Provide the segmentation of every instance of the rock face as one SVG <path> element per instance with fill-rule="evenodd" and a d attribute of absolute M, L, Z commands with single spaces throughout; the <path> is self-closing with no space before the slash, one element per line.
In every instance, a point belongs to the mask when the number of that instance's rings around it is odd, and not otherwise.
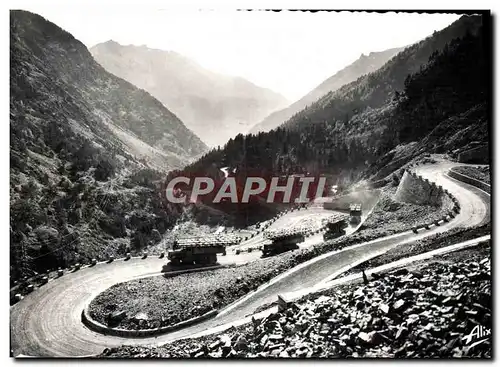
<path fill-rule="evenodd" d="M 488 164 L 489 164 L 489 160 L 490 152 L 488 145 L 484 145 L 479 147 L 473 148 L 463 152 L 458 155 L 458 161 L 464 163 Z"/>
<path fill-rule="evenodd" d="M 223 145 L 231 138 L 240 133 L 246 133 L 248 129 L 270 113 L 289 104 L 284 97 L 268 89 L 259 87 L 244 79 L 215 73 L 203 68 L 195 62 L 175 52 L 152 49 L 142 46 L 123 46 L 111 40 L 94 46 L 90 50 L 95 59 L 108 71 L 149 92 L 172 111 L 209 146 Z"/>
<path fill-rule="evenodd" d="M 24 11 L 10 11 L 10 154 L 11 278 L 15 279 L 35 268 L 42 271 L 118 254 L 130 245 L 130 235 L 139 229 L 147 240 L 153 227 L 164 233 L 176 218 L 174 208 L 162 209 L 158 202 L 155 182 L 165 179 L 164 170 L 182 167 L 207 150 L 207 146 L 171 112 L 148 93 L 104 70 L 93 58 L 85 46 L 70 34 L 38 15 Z"/>
<path fill-rule="evenodd" d="M 442 195 L 442 191 L 436 186 L 416 174 L 405 171 L 397 189 L 394 199 L 397 201 L 411 203 L 419 205 L 432 205 L 436 206 L 439 205 Z"/>
<path fill-rule="evenodd" d="M 122 160 L 142 159 L 153 165 L 166 169 L 179 168 L 206 151 L 207 147 L 171 112 L 148 93 L 106 71 L 97 63 L 84 45 L 62 29 L 38 15 L 23 11 L 10 11 L 11 41 L 10 46 L 11 136 L 19 144 L 23 140 L 23 146 L 40 154 L 51 156 L 63 150 L 71 155 L 74 145 L 80 145 L 86 140 L 110 154 L 122 155 Z"/>
<path fill-rule="evenodd" d="M 302 98 L 286 108 L 272 113 L 250 130 L 251 133 L 266 132 L 272 130 L 285 122 L 295 114 L 314 102 L 330 91 L 334 91 L 344 85 L 354 81 L 361 76 L 377 70 L 379 68 L 404 48 L 395 48 L 379 52 L 372 52 L 368 55 L 362 54 L 358 60 L 338 72 L 326 80 Z"/>

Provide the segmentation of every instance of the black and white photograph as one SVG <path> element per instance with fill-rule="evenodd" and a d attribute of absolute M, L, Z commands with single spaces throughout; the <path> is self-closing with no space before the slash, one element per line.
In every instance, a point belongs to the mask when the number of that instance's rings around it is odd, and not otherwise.
<path fill-rule="evenodd" d="M 44 1 L 13 2 L 4 15 L 9 14 L 8 63 L 10 125 L 2 145 L 9 150 L 9 221 L 10 359 L 72 358 L 95 359 L 267 360 L 420 359 L 492 359 L 492 202 L 494 43 L 492 10 L 476 10 L 362 10 L 322 9 L 199 6 L 174 8 L 160 3 Z"/>

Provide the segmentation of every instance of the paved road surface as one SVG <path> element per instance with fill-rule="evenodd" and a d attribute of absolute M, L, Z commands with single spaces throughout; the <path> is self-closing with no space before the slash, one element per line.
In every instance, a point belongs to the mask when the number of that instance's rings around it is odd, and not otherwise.
<path fill-rule="evenodd" d="M 404 241 L 411 241 L 456 227 L 469 227 L 489 221 L 490 213 L 490 200 L 489 195 L 471 186 L 450 178 L 444 173 L 455 164 L 445 162 L 441 162 L 437 164 L 418 167 L 418 173 L 446 188 L 458 198 L 462 209 L 460 214 L 451 222 L 416 235 L 411 232 L 394 235 L 345 249 L 337 253 L 326 254 L 301 265 L 278 277 L 264 287 L 225 310 L 216 318 L 172 333 L 152 338 L 141 338 L 129 339 L 99 334 L 89 330 L 81 322 L 81 310 L 98 294 L 116 283 L 130 280 L 139 277 L 156 274 L 164 263 L 165 259 L 149 258 L 145 260 L 133 259 L 127 262 L 119 261 L 109 264 L 99 264 L 93 268 L 86 268 L 46 284 L 15 305 L 11 307 L 11 347 L 14 351 L 14 355 L 43 356 L 84 356 L 100 353 L 105 347 L 118 346 L 124 344 L 159 344 L 180 338 L 189 336 L 220 325 L 235 322 L 254 311 L 256 306 L 276 300 L 276 294 L 291 292 L 310 287 L 324 280 L 341 269 L 364 258 L 389 249 Z M 232 262 L 231 257 L 221 257 L 221 262 Z"/>

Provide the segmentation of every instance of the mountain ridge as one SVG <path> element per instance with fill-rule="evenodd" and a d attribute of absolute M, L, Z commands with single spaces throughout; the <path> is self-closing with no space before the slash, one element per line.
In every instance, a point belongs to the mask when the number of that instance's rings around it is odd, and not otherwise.
<path fill-rule="evenodd" d="M 284 123 L 296 113 L 313 103 L 324 95 L 331 91 L 334 91 L 346 84 L 347 84 L 370 72 L 374 71 L 381 67 L 387 61 L 405 48 L 399 47 L 377 52 L 371 52 L 367 55 L 362 54 L 357 60 L 340 70 L 333 75 L 326 79 L 312 90 L 301 98 L 286 108 L 272 113 L 250 130 L 250 133 L 266 132 L 275 128 Z"/>
<path fill-rule="evenodd" d="M 121 45 L 115 41 L 108 41 L 89 48 L 95 60 L 110 72 L 149 92 L 180 117 L 182 121 L 207 143 L 212 146 L 223 145 L 229 138 L 246 131 L 263 117 L 287 104 L 286 98 L 268 88 L 261 87 L 239 76 L 232 76 L 214 72 L 205 68 L 197 62 L 174 51 L 167 51 L 150 48 L 146 46 Z"/>
<path fill-rule="evenodd" d="M 334 185 L 345 187 L 361 180 L 367 180 L 378 170 L 385 170 L 388 166 L 393 172 L 422 153 L 421 146 L 416 150 L 408 149 L 398 162 L 392 162 L 394 149 L 398 146 L 425 139 L 434 130 L 439 133 L 431 138 L 427 145 L 431 151 L 453 154 L 468 147 L 465 141 L 441 132 L 447 129 L 480 140 L 485 140 L 488 118 L 484 114 L 485 108 L 478 107 L 486 99 L 484 50 L 480 46 L 483 42 L 483 17 L 461 17 L 448 27 L 405 49 L 376 71 L 364 76 L 334 92 L 329 93 L 295 115 L 283 125 L 273 130 L 256 134 L 240 135 L 228 142 L 223 149 L 212 150 L 177 174 L 209 172 L 210 168 L 218 165 L 236 170 L 239 179 L 244 180 L 245 176 L 257 176 L 261 177 L 299 174 L 327 176 Z M 451 118 L 458 116 L 481 116 L 477 122 L 469 121 L 479 131 L 475 135 L 461 127 L 468 121 L 467 117 Z M 441 139 L 453 138 L 453 143 L 445 145 Z M 238 209 L 244 220 L 245 208 Z M 264 213 L 258 206 L 254 211 Z M 477 112 L 467 114 L 468 110 Z"/>
<path fill-rule="evenodd" d="M 206 145 L 160 102 L 148 93 L 109 73 L 96 63 L 86 47 L 65 30 L 36 14 L 24 11 L 10 11 L 10 255 L 12 280 L 36 270 L 40 272 L 106 255 L 125 254 L 129 248 L 139 250 L 151 241 L 158 242 L 162 235 L 183 213 L 182 208 L 160 206 L 155 183 L 165 177 L 165 171 L 182 167 L 207 150 Z"/>

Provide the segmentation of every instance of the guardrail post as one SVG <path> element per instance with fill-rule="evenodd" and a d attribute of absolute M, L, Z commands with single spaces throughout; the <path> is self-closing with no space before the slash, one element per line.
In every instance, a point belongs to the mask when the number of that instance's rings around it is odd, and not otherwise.
<path fill-rule="evenodd" d="M 286 310 L 288 307 L 289 301 L 282 295 L 278 295 L 278 312 L 282 312 Z"/>

